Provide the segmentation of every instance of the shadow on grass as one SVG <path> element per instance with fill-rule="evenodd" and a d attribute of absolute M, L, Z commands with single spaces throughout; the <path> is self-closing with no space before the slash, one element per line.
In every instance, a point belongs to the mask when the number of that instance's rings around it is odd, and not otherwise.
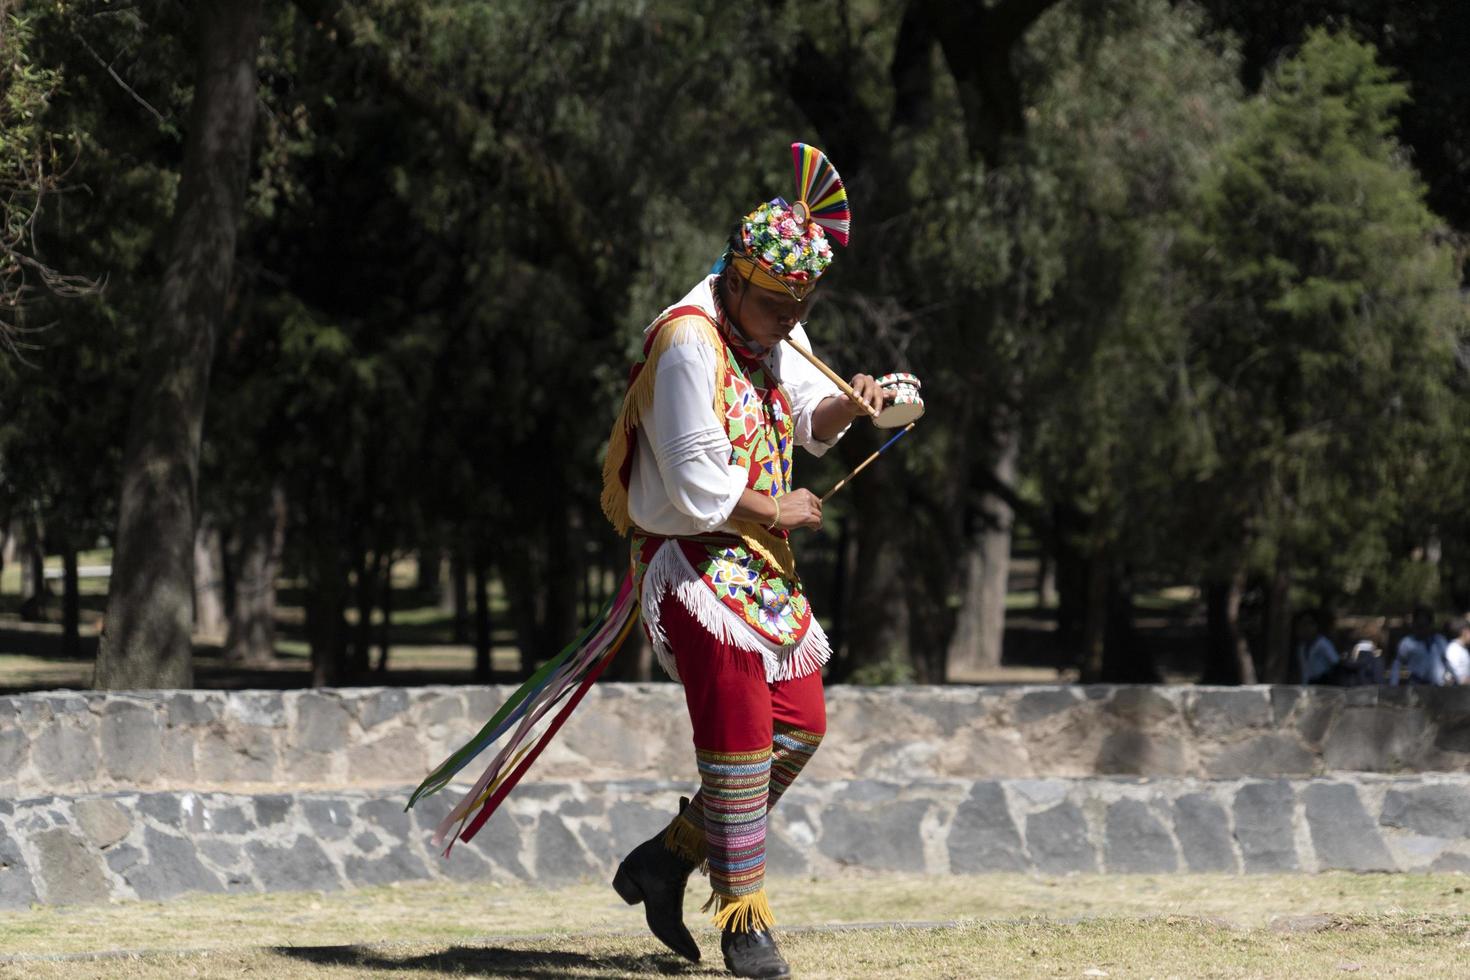
<path fill-rule="evenodd" d="M 415 956 L 397 957 L 363 946 L 333 946 L 329 947 L 273 947 L 271 952 L 282 957 L 323 966 L 346 966 L 362 971 L 396 972 L 410 970 L 433 971 L 460 975 L 526 978 L 561 978 L 573 974 L 593 978 L 614 978 L 650 974 L 682 976 L 711 975 L 711 970 L 667 954 L 636 955 L 618 954 L 599 955 L 586 953 L 527 949 L 511 949 L 492 946 L 452 946 L 442 951 Z"/>

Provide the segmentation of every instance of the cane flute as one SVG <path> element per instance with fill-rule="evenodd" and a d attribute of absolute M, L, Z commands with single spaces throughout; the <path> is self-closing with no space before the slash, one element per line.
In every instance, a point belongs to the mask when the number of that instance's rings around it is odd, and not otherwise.
<path fill-rule="evenodd" d="M 805 358 L 837 386 L 843 392 L 863 409 L 868 415 L 876 420 L 878 416 L 878 411 L 859 395 L 838 375 L 811 352 L 787 336 L 784 341 Z"/>
<path fill-rule="evenodd" d="M 914 428 L 916 422 L 910 422 L 889 439 L 879 448 L 821 497 L 820 500 L 823 504 L 840 489 L 855 477 L 864 469 L 904 435 Z"/>

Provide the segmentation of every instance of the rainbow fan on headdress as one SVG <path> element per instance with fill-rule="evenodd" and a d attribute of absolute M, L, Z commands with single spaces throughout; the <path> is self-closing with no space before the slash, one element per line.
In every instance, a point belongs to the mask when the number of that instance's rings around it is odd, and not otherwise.
<path fill-rule="evenodd" d="M 850 212 L 845 188 L 835 168 L 820 150 L 804 143 L 796 142 L 791 145 L 798 186 L 797 208 L 803 209 L 811 220 L 824 228 L 829 236 L 844 247 L 849 243 Z"/>

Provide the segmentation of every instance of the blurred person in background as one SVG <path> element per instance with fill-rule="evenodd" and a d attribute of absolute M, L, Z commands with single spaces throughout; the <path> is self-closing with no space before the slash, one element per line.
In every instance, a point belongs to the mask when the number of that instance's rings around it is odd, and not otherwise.
<path fill-rule="evenodd" d="M 1322 629 L 1317 615 L 1309 610 L 1298 614 L 1294 628 L 1297 665 L 1302 684 L 1337 683 L 1336 673 L 1342 659 L 1332 642 Z"/>
<path fill-rule="evenodd" d="M 1419 605 L 1412 612 L 1410 633 L 1400 640 L 1390 675 L 1390 685 L 1441 685 L 1445 683 L 1446 669 L 1445 656 L 1447 640 L 1434 630 L 1432 609 Z"/>

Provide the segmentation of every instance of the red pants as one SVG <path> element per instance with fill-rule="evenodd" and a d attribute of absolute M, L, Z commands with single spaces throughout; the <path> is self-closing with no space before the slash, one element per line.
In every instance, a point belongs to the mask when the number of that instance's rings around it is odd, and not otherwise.
<path fill-rule="evenodd" d="M 788 681 L 768 684 L 760 655 L 718 641 L 672 594 L 663 598 L 659 612 L 685 691 L 702 787 L 665 838 L 688 857 L 707 857 L 712 888 L 724 903 L 750 902 L 763 889 L 766 814 L 806 764 L 825 732 L 826 722 L 822 680 L 819 671 Z M 752 921 L 760 925 L 768 914 L 751 909 Z"/>

